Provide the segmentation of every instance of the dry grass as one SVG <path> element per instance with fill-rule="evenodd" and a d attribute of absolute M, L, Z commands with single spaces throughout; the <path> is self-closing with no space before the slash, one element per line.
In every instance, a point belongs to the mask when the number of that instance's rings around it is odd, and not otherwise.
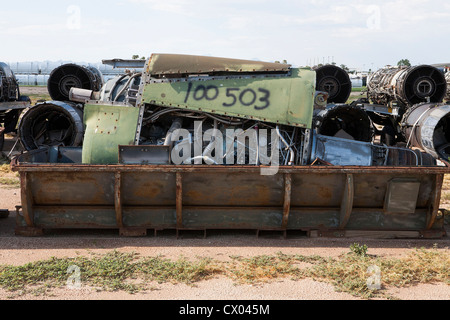
<path fill-rule="evenodd" d="M 404 258 L 386 258 L 367 255 L 364 250 L 357 253 L 350 247 L 350 252 L 344 253 L 337 258 L 315 256 L 289 255 L 280 252 L 275 255 L 264 255 L 245 258 L 237 256 L 231 257 L 231 261 L 222 262 L 207 258 L 198 258 L 192 261 L 182 257 L 174 261 L 160 257 L 140 257 L 134 253 L 122 253 L 115 251 L 102 255 L 94 255 L 89 257 L 64 258 L 60 259 L 54 258 L 20 266 L 0 265 L 0 286 L 16 295 L 24 294 L 30 290 L 44 294 L 48 289 L 61 287 L 65 285 L 69 276 L 67 271 L 70 266 L 78 266 L 80 279 L 85 285 L 97 288 L 97 290 L 137 292 L 149 289 L 148 284 L 155 281 L 159 283 L 170 282 L 174 284 L 181 283 L 192 285 L 197 282 L 210 279 L 216 276 L 224 276 L 232 279 L 237 284 L 255 284 L 285 278 L 296 280 L 306 278 L 331 283 L 337 291 L 342 291 L 364 299 L 377 298 L 391 298 L 383 291 L 387 287 L 402 287 L 416 284 L 437 282 L 450 285 L 449 251 L 417 249 Z M 368 280 L 371 275 L 368 270 L 372 266 L 377 266 L 380 271 L 381 289 L 368 288 Z"/>
<path fill-rule="evenodd" d="M 42 94 L 40 93 L 36 94 L 30 94 L 26 95 L 30 98 L 31 102 L 31 104 L 34 105 L 39 102 L 48 101 L 52 100 L 51 99 L 50 95 L 45 93 Z"/>
<path fill-rule="evenodd" d="M 13 188 L 18 188 L 20 187 L 20 183 L 19 174 L 17 173 L 12 172 L 11 168 L 10 167 L 9 161 L 7 161 L 2 158 L 1 160 L 0 158 L 0 187 Z"/>
<path fill-rule="evenodd" d="M 450 210 L 450 175 L 445 175 L 445 176 L 442 188 L 441 197 L 441 208 L 445 209 Z"/>

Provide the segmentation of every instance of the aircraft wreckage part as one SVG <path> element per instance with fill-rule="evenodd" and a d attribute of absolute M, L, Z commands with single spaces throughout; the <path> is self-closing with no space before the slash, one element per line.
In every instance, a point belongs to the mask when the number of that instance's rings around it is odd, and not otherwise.
<path fill-rule="evenodd" d="M 90 66 L 87 67 L 74 64 L 64 64 L 54 69 L 50 74 L 47 85 L 49 94 L 54 101 L 70 101 L 69 97 L 70 89 L 73 87 L 96 91 L 100 90 L 103 84 L 103 76 L 99 70 Z"/>
<path fill-rule="evenodd" d="M 329 136 L 334 136 L 358 141 L 371 142 L 374 135 L 374 130 L 372 122 L 369 116 L 363 109 L 356 106 L 344 105 L 329 105 L 328 108 L 317 113 L 314 117 L 314 125 L 316 128 L 318 134 Z"/>
<path fill-rule="evenodd" d="M 204 112 L 231 117 L 290 125 L 306 128 L 311 126 L 315 94 L 315 72 L 305 69 L 292 69 L 290 75 L 256 75 L 200 77 L 194 77 L 165 80 L 159 80 L 146 76 L 146 82 L 142 95 L 142 103 L 165 107 Z"/>
<path fill-rule="evenodd" d="M 236 73 L 240 74 L 247 73 L 259 73 L 282 72 L 289 72 L 291 65 L 287 64 L 263 62 L 257 61 L 224 58 L 190 55 L 168 54 L 152 54 L 147 64 L 146 72 L 154 77 L 162 76 L 167 77 L 175 76 L 176 77 L 189 74 L 205 74 Z"/>
<path fill-rule="evenodd" d="M 402 122 L 402 130 L 407 142 L 407 146 L 409 146 L 422 149 L 436 158 L 439 158 L 446 161 L 450 161 L 450 105 L 444 104 L 420 104 L 410 108 L 404 116 Z"/>
<path fill-rule="evenodd" d="M 8 65 L 0 61 L 0 102 L 6 102 L 18 100 L 20 96 L 19 90 L 19 86 L 13 73 Z"/>
<path fill-rule="evenodd" d="M 69 100 L 74 102 L 85 103 L 90 100 L 99 100 L 100 98 L 100 92 L 91 90 L 72 87 L 69 92 Z"/>
<path fill-rule="evenodd" d="M 425 102 L 438 103 L 442 102 L 447 90 L 447 84 L 443 73 L 435 67 L 427 65 L 421 65 L 414 67 L 387 67 L 379 70 L 369 76 L 367 86 L 368 94 L 373 103 L 387 105 L 392 102 L 400 102 L 405 108 L 416 104 Z"/>
<path fill-rule="evenodd" d="M 70 89 L 69 96 L 69 100 L 74 102 L 85 103 L 91 100 L 97 100 L 97 101 L 114 103 L 118 102 L 126 104 L 135 105 L 140 84 L 142 73 L 128 73 L 123 75 L 117 76 L 109 80 L 105 83 L 100 91 L 96 91 L 85 89 L 76 88 L 74 87 Z"/>
<path fill-rule="evenodd" d="M 446 168 L 390 168 L 323 166 L 280 167 L 277 175 L 263 176 L 258 166 L 186 166 L 164 165 L 81 165 L 77 163 L 49 163 L 50 158 L 67 161 L 67 157 L 62 157 L 58 154 L 67 148 L 48 148 L 33 151 L 19 156 L 12 163 L 13 170 L 19 172 L 22 185 L 22 209 L 18 213 L 16 235 L 37 235 L 45 229 L 84 228 L 120 229 L 120 235 L 135 236 L 146 236 L 148 229 L 156 231 L 167 229 L 182 232 L 186 230 L 248 229 L 260 231 L 303 232 L 313 237 L 343 237 L 348 236 L 428 238 L 439 238 L 443 236 L 443 216 L 439 209 L 440 192 Z"/>
<path fill-rule="evenodd" d="M 57 101 L 51 101 L 39 104 L 27 110 L 22 117 L 19 123 L 19 136 L 22 146 L 27 150 L 31 150 L 39 148 L 43 146 L 50 146 L 54 145 L 61 146 L 78 146 L 82 144 L 84 132 L 83 117 L 82 111 L 75 105 Z"/>
<path fill-rule="evenodd" d="M 130 145 L 134 143 L 136 129 L 136 125 L 138 121 L 139 113 L 139 109 L 134 107 L 92 105 L 86 104 L 84 107 L 84 114 L 85 134 L 83 143 L 82 162 L 85 163 L 108 164 L 113 164 L 118 162 L 118 145 Z"/>
<path fill-rule="evenodd" d="M 436 166 L 436 161 L 431 155 L 415 150 L 377 145 L 370 143 L 320 135 L 313 135 L 310 159 L 311 164 L 317 159 L 332 165 L 343 166 L 400 166 L 404 167 L 413 166 Z"/>
<path fill-rule="evenodd" d="M 312 127 L 313 113 L 327 110 L 326 95 L 317 95 L 315 70 L 220 58 L 171 55 L 151 55 L 141 77 L 135 105 L 127 97 L 134 84 L 129 79 L 114 79 L 109 85 L 119 84 L 115 94 L 85 104 L 83 122 L 86 132 L 82 147 L 52 146 L 26 152 L 15 157 L 10 166 L 20 174 L 22 207 L 17 210 L 16 234 L 38 235 L 45 229 L 107 228 L 119 230 L 121 235 L 141 236 L 152 230 L 172 229 L 177 233 L 189 230 L 232 229 L 274 230 L 285 235 L 290 231 L 316 236 L 346 236 L 439 238 L 445 235 L 443 214 L 439 209 L 441 191 L 444 177 L 449 171 L 449 164 L 417 151 L 316 134 Z M 46 121 L 53 113 L 41 116 L 37 113 L 27 121 L 37 121 L 36 129 L 46 128 Z M 102 89 L 81 93 L 86 97 L 91 96 Z M 352 117 L 358 120 L 358 112 L 352 112 Z M 123 101 L 114 101 L 118 97 L 125 97 Z"/>
<path fill-rule="evenodd" d="M 8 65 L 0 61 L 0 153 L 3 149 L 4 141 L 4 135 L 11 132 L 16 132 L 16 129 L 20 114 L 25 109 L 30 106 L 30 101 L 29 97 L 20 95 L 19 86 L 14 74 Z"/>
<path fill-rule="evenodd" d="M 316 73 L 316 90 L 320 91 L 329 92 L 328 103 L 346 103 L 351 93 L 352 89 L 352 84 L 348 74 L 345 70 L 336 66 L 332 65 L 326 65 L 314 69 Z"/>

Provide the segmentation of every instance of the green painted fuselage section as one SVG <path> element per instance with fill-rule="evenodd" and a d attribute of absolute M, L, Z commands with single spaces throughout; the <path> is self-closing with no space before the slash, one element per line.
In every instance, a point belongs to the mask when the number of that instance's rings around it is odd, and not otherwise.
<path fill-rule="evenodd" d="M 149 79 L 142 92 L 142 102 L 159 106 L 176 108 L 240 118 L 249 119 L 304 128 L 311 128 L 314 104 L 316 73 L 308 69 L 291 69 L 289 74 L 280 75 L 266 74 L 222 76 L 212 77 L 197 76 L 189 78 L 171 79 Z"/>

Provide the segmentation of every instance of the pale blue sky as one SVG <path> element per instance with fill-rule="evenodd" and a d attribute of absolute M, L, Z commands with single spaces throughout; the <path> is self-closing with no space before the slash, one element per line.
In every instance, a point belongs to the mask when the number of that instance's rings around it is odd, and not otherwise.
<path fill-rule="evenodd" d="M 388 64 L 396 64 L 401 58 L 409 58 L 413 64 L 428 64 L 450 62 L 450 2 L 443 0 L 386 0 L 380 1 L 350 0 L 336 1 L 314 0 L 280 0 L 276 1 L 254 0 L 120 0 L 102 1 L 90 0 L 31 1 L 15 0 L 0 5 L 0 61 L 22 61 L 65 60 L 99 62 L 103 59 L 120 58 L 130 58 L 134 54 L 148 56 L 152 53 L 170 53 L 193 54 L 270 61 L 285 59 L 294 66 L 303 66 L 311 62 L 328 62 L 334 57 L 335 62 L 357 68 L 378 68 Z"/>

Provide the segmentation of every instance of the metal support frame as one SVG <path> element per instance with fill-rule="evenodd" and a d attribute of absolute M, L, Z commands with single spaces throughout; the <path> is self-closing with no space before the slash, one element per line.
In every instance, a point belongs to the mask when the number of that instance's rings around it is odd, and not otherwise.
<path fill-rule="evenodd" d="M 344 229 L 346 226 L 350 218 L 351 212 L 352 214 L 354 195 L 354 179 L 352 174 L 347 174 L 346 177 L 345 187 L 341 204 L 340 213 L 340 224 L 339 229 Z"/>
<path fill-rule="evenodd" d="M 115 172 L 115 185 L 114 192 L 115 206 L 116 218 L 117 224 L 119 228 L 123 228 L 124 227 L 123 220 L 122 199 L 121 194 L 121 173 L 122 172 L 119 171 Z"/>
<path fill-rule="evenodd" d="M 290 210 L 291 203 L 292 179 L 291 174 L 288 173 L 284 175 L 284 194 L 283 215 L 281 229 L 286 230 L 288 225 L 288 221 Z"/>
<path fill-rule="evenodd" d="M 30 174 L 26 172 L 20 172 L 21 194 L 21 200 L 22 206 L 16 206 L 16 212 L 18 216 L 21 208 L 22 210 L 22 215 L 24 220 L 26 224 L 26 227 L 20 227 L 15 230 L 16 235 L 31 236 L 39 236 L 43 235 L 43 229 L 35 226 L 34 219 L 34 207 L 33 196 L 31 186 Z"/>
<path fill-rule="evenodd" d="M 33 196 L 31 192 L 31 183 L 29 178 L 29 174 L 27 172 L 23 172 L 20 176 L 20 180 L 22 188 L 21 189 L 21 201 L 23 206 L 22 209 L 24 219 L 28 227 L 34 227 L 33 201 Z"/>
<path fill-rule="evenodd" d="M 179 171 L 176 174 L 176 219 L 177 229 L 179 229 L 183 228 L 183 223 L 182 208 L 183 204 L 182 199 L 182 175 Z"/>
<path fill-rule="evenodd" d="M 116 217 L 116 222 L 119 229 L 119 234 L 122 236 L 132 237 L 137 236 L 144 236 L 148 233 L 146 228 L 135 228 L 137 227 L 131 228 L 125 226 L 123 220 L 123 206 L 122 191 L 121 193 L 122 187 L 122 175 L 120 171 L 116 171 L 114 174 L 115 178 L 114 187 L 114 206 Z"/>
<path fill-rule="evenodd" d="M 443 185 L 444 175 L 442 174 L 440 175 L 436 175 L 435 182 L 436 185 L 435 188 L 433 203 L 431 204 L 430 211 L 428 216 L 426 230 L 430 230 L 433 226 L 435 222 L 439 209 L 440 202 L 441 198 L 441 190 Z"/>

